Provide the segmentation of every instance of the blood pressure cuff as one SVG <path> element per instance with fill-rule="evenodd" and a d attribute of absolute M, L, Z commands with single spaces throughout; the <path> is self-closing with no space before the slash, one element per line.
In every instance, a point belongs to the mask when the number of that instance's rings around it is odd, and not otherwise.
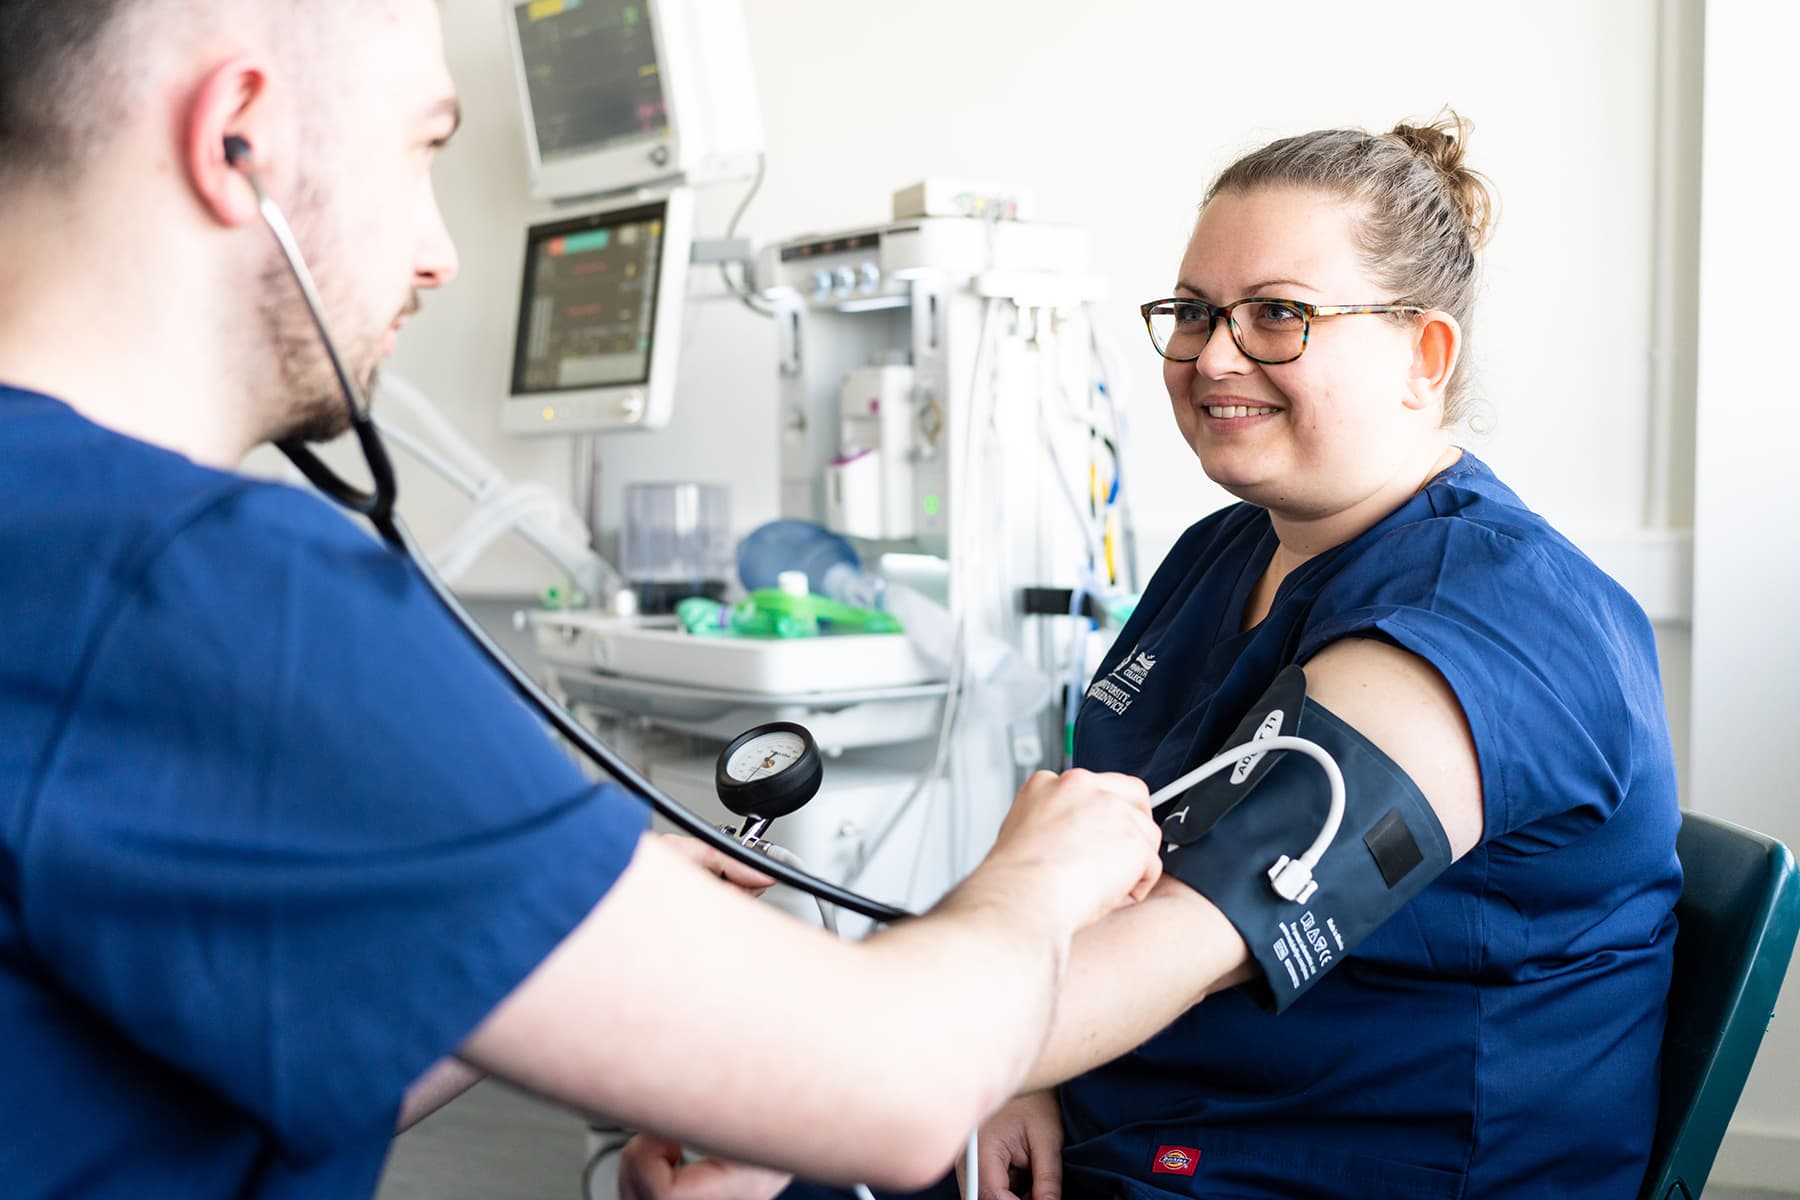
<path fill-rule="evenodd" d="M 1300 736 L 1318 744 L 1337 761 L 1345 780 L 1345 813 L 1338 832 L 1313 872 L 1317 889 L 1304 903 L 1284 899 L 1274 891 L 1268 872 L 1282 855 L 1298 859 L 1319 835 L 1330 809 L 1330 786 L 1321 764 L 1297 751 L 1250 753 L 1163 806 L 1164 869 L 1215 903 L 1244 938 L 1263 978 L 1248 985 L 1260 1004 L 1280 1013 L 1451 864 L 1449 839 L 1422 792 L 1397 765 L 1357 731 L 1305 694 L 1304 671 L 1293 665 L 1284 670 L 1225 745 L 1229 747 L 1275 735 Z"/>

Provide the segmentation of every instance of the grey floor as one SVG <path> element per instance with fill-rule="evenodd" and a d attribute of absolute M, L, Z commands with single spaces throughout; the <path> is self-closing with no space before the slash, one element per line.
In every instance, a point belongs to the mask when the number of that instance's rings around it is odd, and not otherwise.
<path fill-rule="evenodd" d="M 377 1200 L 582 1200 L 580 1178 L 585 1152 L 584 1125 L 579 1119 L 496 1084 L 484 1083 L 396 1140 Z M 1703 1200 L 1800 1200 L 1800 1194 L 1719 1188 L 1707 1188 Z"/>
<path fill-rule="evenodd" d="M 585 1126 L 581 1119 L 490 1081 L 479 1085 L 395 1140 L 377 1200 L 582 1200 L 580 1179 L 585 1160 Z"/>

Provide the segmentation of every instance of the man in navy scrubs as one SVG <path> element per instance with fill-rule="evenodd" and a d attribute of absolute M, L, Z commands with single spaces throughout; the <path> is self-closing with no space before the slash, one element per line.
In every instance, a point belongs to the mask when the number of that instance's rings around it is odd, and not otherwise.
<path fill-rule="evenodd" d="M 985 864 L 932 915 L 848 946 L 752 903 L 644 829 L 640 805 L 583 777 L 433 604 L 415 571 L 317 497 L 232 471 L 258 443 L 339 433 L 344 409 L 310 322 L 224 139 L 248 141 L 263 187 L 289 211 L 355 375 L 366 386 L 422 291 L 450 282 L 458 262 L 432 193 L 431 164 L 461 115 L 429 0 L 0 0 L 0 653 L 0 1179 L 7 1196 L 348 1197 L 373 1191 L 391 1133 L 485 1071 L 563 1103 L 828 1178 L 919 1185 L 946 1168 L 963 1134 L 1018 1086 L 1042 1038 L 1072 933 L 1155 882 L 1157 837 L 1142 784 L 1119 776 L 1041 774 L 1027 784 Z"/>

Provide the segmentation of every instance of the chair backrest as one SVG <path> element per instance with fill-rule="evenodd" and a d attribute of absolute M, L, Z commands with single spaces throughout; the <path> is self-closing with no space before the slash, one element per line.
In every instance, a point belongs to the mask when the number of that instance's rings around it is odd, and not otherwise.
<path fill-rule="evenodd" d="M 1682 1200 L 1700 1195 L 1767 1027 L 1800 927 L 1800 883 L 1792 855 L 1779 841 L 1712 817 L 1687 811 L 1678 836 L 1678 853 L 1684 873 L 1684 889 L 1676 908 L 1678 929 L 1664 1043 L 1658 1127 L 1641 1200 Z"/>

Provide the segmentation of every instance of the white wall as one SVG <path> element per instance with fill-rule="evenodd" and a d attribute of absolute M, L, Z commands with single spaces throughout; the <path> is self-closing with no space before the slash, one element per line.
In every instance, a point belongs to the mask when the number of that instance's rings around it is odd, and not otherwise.
<path fill-rule="evenodd" d="M 1747 0 L 1707 0 L 1700 301 L 1693 642 L 1691 800 L 1694 807 L 1751 826 L 1800 848 L 1800 742 L 1795 736 L 1796 680 L 1800 680 L 1800 634 L 1791 599 L 1800 585 L 1800 550 L 1792 457 L 1800 441 L 1800 392 L 1789 360 L 1796 343 L 1792 321 L 1775 318 L 1770 350 L 1759 354 L 1745 347 L 1742 298 L 1766 286 L 1789 289 L 1800 276 L 1800 236 L 1796 236 L 1794 200 L 1800 180 L 1793 158 L 1790 93 L 1800 30 L 1800 7 Z M 1719 1177 L 1734 1182 L 1792 1189 L 1800 1182 L 1800 1099 L 1794 1077 L 1800 1054 L 1800 973 L 1793 970 L 1721 1158 Z"/>
<path fill-rule="evenodd" d="M 1036 188 L 1041 216 L 1091 230 L 1097 267 L 1112 289 L 1102 327 L 1122 352 L 1137 439 L 1130 458 L 1147 548 L 1166 544 L 1186 523 L 1223 501 L 1173 434 L 1156 368 L 1135 313 L 1136 302 L 1167 290 L 1195 204 L 1209 179 L 1230 157 L 1273 136 L 1334 123 L 1382 127 L 1450 101 L 1478 123 L 1472 159 L 1499 183 L 1505 207 L 1475 351 L 1497 425 L 1476 447 L 1531 501 L 1605 557 L 1630 557 L 1645 509 L 1656 78 L 1656 9 L 1642 0 L 1437 7 L 1425 21 L 1416 3 L 1294 4 L 1279 19 L 1268 6 L 1068 0 L 912 0 L 898 7 L 828 0 L 746 0 L 768 146 L 769 179 L 745 217 L 745 229 L 767 240 L 883 219 L 892 189 L 930 173 L 1021 181 Z M 448 218 L 464 252 L 463 281 L 427 304 L 394 365 L 430 390 L 509 467 L 551 480 L 567 478 L 566 444 L 508 442 L 496 433 L 495 398 L 505 381 L 522 224 L 528 217 L 514 98 L 493 7 L 482 0 L 445 5 L 452 61 L 468 110 L 466 126 L 438 173 Z M 668 432 L 617 436 L 605 451 L 610 490 L 629 479 L 696 477 L 734 482 L 738 525 L 746 529 L 774 512 L 771 350 L 760 322 L 728 301 L 701 299 L 689 315 L 678 419 Z M 498 555 L 470 580 L 476 590 L 515 591 L 544 577 L 523 553 Z M 408 475 L 415 524 L 428 534 L 449 527 L 430 512 L 437 495 Z M 735 187 L 702 198 L 702 228 L 718 229 L 738 197 Z M 697 270 L 696 289 L 717 297 L 716 279 Z"/>

